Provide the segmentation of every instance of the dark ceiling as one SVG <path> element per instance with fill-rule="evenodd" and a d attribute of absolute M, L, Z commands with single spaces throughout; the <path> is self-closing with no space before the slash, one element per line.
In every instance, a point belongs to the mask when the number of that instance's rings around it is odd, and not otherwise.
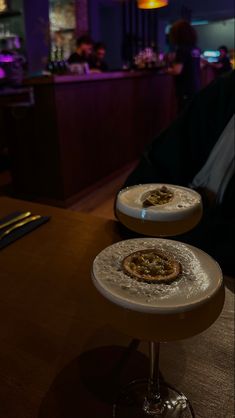
<path fill-rule="evenodd" d="M 173 0 L 169 0 L 169 4 L 166 8 L 159 9 L 159 16 L 170 20 L 174 20 L 180 16 L 182 7 L 191 11 L 192 18 L 197 19 L 217 20 L 221 20 L 230 18 L 234 18 L 235 9 L 234 8 L 234 0 Z"/>

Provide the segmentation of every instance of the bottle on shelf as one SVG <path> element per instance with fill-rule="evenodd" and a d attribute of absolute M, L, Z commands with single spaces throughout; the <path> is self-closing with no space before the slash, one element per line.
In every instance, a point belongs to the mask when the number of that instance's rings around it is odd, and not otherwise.
<path fill-rule="evenodd" d="M 54 74 L 61 75 L 66 73 L 67 71 L 67 63 L 64 57 L 63 47 L 62 46 L 52 45 L 50 52 L 47 66 L 47 70 L 52 74 Z"/>

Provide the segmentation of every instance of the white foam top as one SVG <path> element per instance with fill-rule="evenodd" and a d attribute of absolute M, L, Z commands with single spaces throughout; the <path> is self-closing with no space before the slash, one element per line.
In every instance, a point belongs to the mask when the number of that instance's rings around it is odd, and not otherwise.
<path fill-rule="evenodd" d="M 125 214 L 134 218 L 155 221 L 162 221 L 164 222 L 184 219 L 190 216 L 202 206 L 201 196 L 195 191 L 191 189 L 176 185 L 166 184 L 158 184 L 144 184 L 128 187 L 120 191 L 117 197 L 116 205 L 116 209 Z M 169 202 L 164 204 L 146 207 L 143 207 L 143 202 L 146 193 L 166 185 L 173 193 L 173 197 Z"/>
<path fill-rule="evenodd" d="M 166 313 L 189 310 L 201 304 L 206 303 L 209 298 L 216 293 L 222 284 L 222 273 L 217 263 L 208 255 L 202 251 L 189 245 L 177 241 L 155 238 L 137 238 L 118 242 L 104 249 L 95 259 L 93 263 L 92 275 L 95 286 L 100 290 L 102 294 L 113 302 L 130 309 L 146 312 L 161 313 Z M 174 259 L 181 263 L 182 272 L 176 280 L 170 283 L 149 283 L 137 281 L 126 274 L 122 268 L 122 262 L 124 258 L 133 252 L 150 248 L 165 251 Z"/>

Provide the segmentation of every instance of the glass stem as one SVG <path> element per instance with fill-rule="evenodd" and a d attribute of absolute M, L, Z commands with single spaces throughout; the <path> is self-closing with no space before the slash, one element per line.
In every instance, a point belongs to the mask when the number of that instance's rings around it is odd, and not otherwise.
<path fill-rule="evenodd" d="M 156 343 L 150 340 L 149 345 L 149 371 L 148 388 L 147 399 L 150 404 L 155 404 L 161 401 L 160 395 L 159 374 L 159 361 L 160 347 L 160 343 Z"/>

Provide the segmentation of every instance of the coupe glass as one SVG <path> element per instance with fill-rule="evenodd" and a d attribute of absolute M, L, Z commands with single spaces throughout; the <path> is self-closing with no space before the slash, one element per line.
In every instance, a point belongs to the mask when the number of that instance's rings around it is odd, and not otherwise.
<path fill-rule="evenodd" d="M 194 247 L 171 240 L 152 238 L 141 238 L 134 240 L 127 240 L 120 243 L 120 247 L 129 246 L 128 241 L 139 241 L 135 250 L 141 250 L 146 245 L 173 249 L 173 255 L 175 247 L 177 257 L 184 259 L 187 272 L 187 263 L 192 264 L 194 258 L 194 268 L 192 267 L 192 277 L 203 273 L 209 282 L 208 289 L 203 290 L 203 281 L 198 280 L 199 294 L 187 302 L 188 295 L 184 287 L 181 295 L 168 299 L 163 300 L 155 305 L 137 298 L 131 293 L 127 295 L 118 288 L 119 282 L 119 275 L 113 286 L 102 274 L 102 270 L 96 269 L 96 264 L 102 261 L 102 251 L 96 258 L 93 265 L 92 275 L 94 284 L 103 295 L 112 302 L 125 308 L 139 312 L 153 314 L 156 321 L 156 326 L 151 334 L 154 338 L 149 339 L 149 375 L 148 379 L 135 380 L 123 388 L 117 400 L 113 406 L 113 418 L 191 418 L 195 416 L 191 405 L 186 396 L 175 388 L 159 379 L 159 365 L 160 341 L 171 341 L 190 337 L 199 333 L 206 329 L 216 320 L 222 309 L 224 301 L 224 289 L 222 283 L 222 273 L 216 262 L 204 252 Z M 116 216 L 121 223 L 130 230 L 148 237 L 166 237 L 178 235 L 187 232 L 196 226 L 201 219 L 203 210 L 201 196 L 195 191 L 181 186 L 157 184 L 147 184 L 128 187 L 120 191 L 116 199 L 115 210 Z M 146 207 L 143 202 L 147 194 L 153 190 L 159 189 L 164 186 L 173 193 L 173 198 L 166 204 Z M 119 326 L 120 330 L 127 334 L 136 328 L 135 338 L 138 338 L 138 325 L 132 324 L 131 328 L 128 319 L 126 324 L 114 324 L 115 327 Z M 119 250 L 118 243 L 112 246 L 116 259 Z M 114 256 L 110 250 L 110 260 Z M 138 286 L 133 279 L 133 287 Z M 102 263 L 107 266 L 107 259 Z M 187 276 L 184 283 L 187 287 Z M 132 250 L 134 244 L 130 243 Z M 197 265 L 201 264 L 201 270 Z M 128 282 L 127 287 L 132 285 Z"/>
<path fill-rule="evenodd" d="M 129 187 L 123 189 L 118 193 L 115 205 L 115 214 L 120 223 L 130 230 L 142 235 L 159 237 L 174 236 L 182 234 L 190 230 L 196 226 L 201 219 L 203 210 L 202 205 L 202 200 L 200 194 L 193 190 L 185 187 L 168 184 L 156 184 L 142 184 Z M 145 206 L 143 202 L 148 194 L 155 190 L 160 190 L 163 186 L 173 193 L 173 196 L 168 203 L 149 206 Z"/>
<path fill-rule="evenodd" d="M 148 379 L 140 379 L 133 381 L 126 387 L 122 390 L 116 402 L 113 406 L 113 418 L 145 418 L 150 417 L 154 418 L 165 417 L 169 417 L 173 418 L 180 417 L 182 418 L 195 417 L 192 407 L 185 395 L 166 383 L 160 382 L 159 375 L 159 363 L 160 343 L 156 343 L 150 340 L 149 345 L 149 375 Z"/>
<path fill-rule="evenodd" d="M 92 272 L 92 277 L 94 285 L 101 294 L 113 303 L 125 309 L 124 316 L 109 316 L 108 320 L 113 327 L 125 334 L 141 340 L 149 341 L 149 375 L 148 379 L 135 380 L 126 386 L 121 392 L 113 407 L 113 418 L 157 418 L 161 417 L 180 418 L 194 417 L 193 410 L 186 396 L 178 390 L 159 379 L 159 362 L 160 342 L 167 342 L 189 338 L 207 329 L 218 317 L 223 307 L 224 299 L 223 277 L 220 267 L 209 255 L 197 248 L 177 241 L 159 238 L 139 238 L 118 242 L 106 248 L 98 254 L 93 263 Z M 180 279 L 168 285 L 164 284 L 149 284 L 139 282 L 125 274 L 120 267 L 122 262 L 126 255 L 145 248 L 157 248 L 174 254 L 181 264 L 182 268 Z"/>

